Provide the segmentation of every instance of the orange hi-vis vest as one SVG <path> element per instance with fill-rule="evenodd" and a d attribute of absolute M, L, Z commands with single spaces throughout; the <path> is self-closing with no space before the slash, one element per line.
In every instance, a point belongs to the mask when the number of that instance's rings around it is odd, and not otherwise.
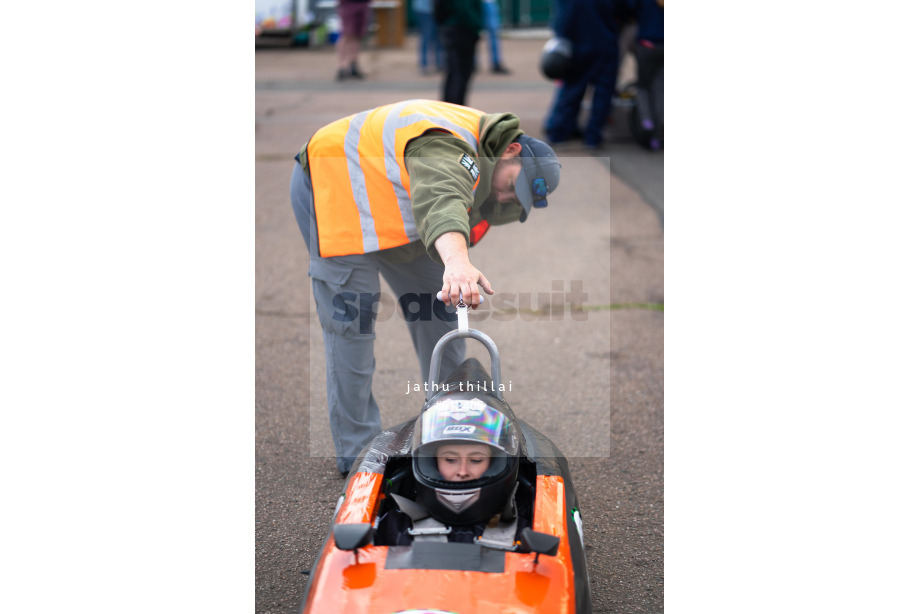
<path fill-rule="evenodd" d="M 409 177 L 404 158 L 407 142 L 430 130 L 442 130 L 461 138 L 478 152 L 480 111 L 448 103 L 425 100 L 412 100 L 383 106 L 338 120 L 318 130 L 306 146 L 313 191 L 320 257 L 329 257 L 368 253 L 404 245 L 420 238 L 412 212 Z M 473 190 L 479 185 L 477 177 Z"/>

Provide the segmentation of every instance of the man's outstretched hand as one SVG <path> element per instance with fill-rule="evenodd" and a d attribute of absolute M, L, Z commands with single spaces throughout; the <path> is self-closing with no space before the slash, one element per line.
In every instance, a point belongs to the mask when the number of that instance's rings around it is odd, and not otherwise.
<path fill-rule="evenodd" d="M 457 232 L 449 232 L 440 236 L 435 242 L 435 247 L 445 265 L 445 270 L 443 278 L 443 285 L 438 297 L 441 301 L 457 306 L 461 297 L 464 303 L 473 309 L 477 309 L 482 300 L 479 291 L 480 286 L 485 293 L 490 295 L 495 294 L 488 280 L 469 260 L 468 250 L 465 236 Z"/>

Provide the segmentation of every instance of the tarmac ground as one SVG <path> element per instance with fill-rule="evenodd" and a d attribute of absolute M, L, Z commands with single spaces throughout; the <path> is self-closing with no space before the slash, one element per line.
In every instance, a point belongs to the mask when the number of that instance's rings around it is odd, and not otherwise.
<path fill-rule="evenodd" d="M 563 165 L 563 180 L 547 206 L 524 223 L 495 228 L 470 255 L 513 309 L 501 311 L 488 302 L 470 323 L 493 338 L 500 349 L 503 378 L 514 383 L 506 397 L 519 416 L 549 436 L 568 457 L 584 520 L 594 612 L 662 612 L 664 608 L 664 402 L 663 153 L 646 152 L 630 140 L 622 107 L 617 107 L 601 150 L 589 152 L 574 142 L 556 148 Z M 328 533 L 335 502 L 345 484 L 332 461 L 325 413 L 323 353 L 307 275 L 308 254 L 291 212 L 288 191 L 294 154 L 318 127 L 353 112 L 408 98 L 439 98 L 440 75 L 418 73 L 415 38 L 410 36 L 401 48 L 366 48 L 360 61 L 368 79 L 336 83 L 333 48 L 262 47 L 255 51 L 256 404 L 255 409 L 255 611 L 260 614 L 297 612 L 311 565 Z M 538 137 L 555 87 L 538 73 L 537 59 L 548 32 L 508 32 L 502 47 L 511 76 L 491 75 L 479 44 L 481 70 L 472 77 L 468 105 L 490 112 L 510 111 L 521 117 L 523 130 Z M 425 394 L 407 392 L 407 383 L 419 381 L 418 365 L 398 313 L 378 316 L 374 388 L 385 426 L 410 418 L 419 411 Z M 579 310 L 566 304 L 566 293 L 578 288 L 586 297 Z M 630 78 L 630 59 L 625 60 L 620 79 Z"/>

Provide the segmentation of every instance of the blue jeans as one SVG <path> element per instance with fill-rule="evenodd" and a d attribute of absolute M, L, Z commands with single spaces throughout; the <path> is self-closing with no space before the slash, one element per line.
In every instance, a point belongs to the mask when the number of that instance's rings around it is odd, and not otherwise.
<path fill-rule="evenodd" d="M 499 33 L 501 29 L 501 19 L 500 10 L 497 2 L 491 2 L 487 1 L 483 2 L 484 14 L 484 24 L 489 36 L 491 57 L 493 67 L 498 67 L 502 65 L 501 56 L 501 51 L 499 39 Z"/>
<path fill-rule="evenodd" d="M 438 33 L 438 27 L 431 13 L 416 12 L 416 20 L 420 35 L 419 44 L 419 65 L 422 70 L 426 70 L 429 64 L 429 56 L 434 58 L 433 64 L 440 71 L 443 67 L 443 62 L 442 51 Z"/>

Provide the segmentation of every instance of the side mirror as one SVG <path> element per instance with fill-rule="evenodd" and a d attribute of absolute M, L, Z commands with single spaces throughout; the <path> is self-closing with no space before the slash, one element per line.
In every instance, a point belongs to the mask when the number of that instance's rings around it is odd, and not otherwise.
<path fill-rule="evenodd" d="M 357 563 L 358 549 L 371 543 L 373 539 L 373 526 L 369 523 L 360 523 L 358 524 L 338 524 L 334 525 L 333 530 L 334 544 L 341 550 L 353 550 L 355 553 L 355 560 Z"/>
<path fill-rule="evenodd" d="M 560 538 L 549 534 L 535 531 L 528 527 L 522 530 L 521 535 L 521 542 L 526 552 L 535 552 L 534 565 L 536 565 L 540 554 L 544 554 L 548 556 L 554 556 L 558 553 L 558 549 L 560 542 Z"/>

